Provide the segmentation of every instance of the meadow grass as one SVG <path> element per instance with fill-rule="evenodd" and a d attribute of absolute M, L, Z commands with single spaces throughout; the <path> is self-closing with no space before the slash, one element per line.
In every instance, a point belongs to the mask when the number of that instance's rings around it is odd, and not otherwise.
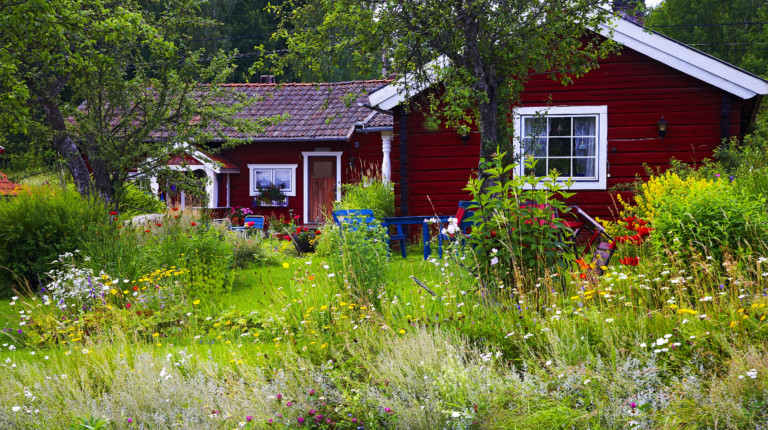
<path fill-rule="evenodd" d="M 85 315 L 61 325 L 59 341 L 35 342 L 26 333 L 2 332 L 0 363 L 6 376 L 0 395 L 0 421 L 4 428 L 49 428 L 54 423 L 71 423 L 88 416 L 107 418 L 109 428 L 322 428 L 632 428 L 756 428 L 768 418 L 766 332 L 768 262 L 757 255 L 714 260 L 701 255 L 684 259 L 643 255 L 637 267 L 613 265 L 601 279 L 581 279 L 577 271 L 477 290 L 477 281 L 452 260 L 389 257 L 387 279 L 375 305 L 357 299 L 344 273 L 335 271 L 328 257 L 279 255 L 279 265 L 236 268 L 231 291 L 179 295 L 174 304 L 147 316 L 138 304 L 130 309 L 114 305 L 130 298 L 115 294 L 100 311 L 109 318 L 87 323 Z M 0 303 L 0 320 L 6 328 L 25 331 L 47 311 L 40 298 L 22 296 L 14 304 Z M 413 283 L 411 275 L 423 281 L 434 295 Z M 165 288 L 173 288 L 173 282 L 152 280 Z M 173 318 L 151 320 L 164 312 Z"/>

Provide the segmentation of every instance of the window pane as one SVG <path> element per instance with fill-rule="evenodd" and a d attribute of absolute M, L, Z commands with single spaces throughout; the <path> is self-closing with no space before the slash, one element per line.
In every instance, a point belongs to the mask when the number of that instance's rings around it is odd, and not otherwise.
<path fill-rule="evenodd" d="M 551 118 L 549 126 L 549 136 L 571 136 L 571 118 Z"/>
<path fill-rule="evenodd" d="M 571 156 L 571 138 L 549 138 L 549 149 L 548 156 L 552 157 L 561 156 Z"/>
<path fill-rule="evenodd" d="M 549 170 L 556 169 L 558 172 L 558 176 L 563 177 L 567 177 L 571 176 L 571 158 L 560 159 L 556 159 L 550 158 L 549 161 Z"/>
<path fill-rule="evenodd" d="M 291 177 L 291 169 L 274 169 L 274 183 L 283 190 L 292 190 Z"/>
<path fill-rule="evenodd" d="M 535 136 L 539 136 L 539 137 L 547 135 L 546 125 L 547 121 L 546 118 L 541 118 L 535 117 L 533 118 L 524 118 L 524 137 Z"/>
<path fill-rule="evenodd" d="M 595 177 L 595 158 L 573 158 L 573 177 Z"/>
<path fill-rule="evenodd" d="M 574 136 L 596 136 L 596 117 L 578 117 L 574 119 Z"/>
<path fill-rule="evenodd" d="M 272 184 L 272 170 L 254 170 L 254 183 L 257 188 L 261 188 L 266 187 Z"/>
<path fill-rule="evenodd" d="M 541 138 L 536 141 L 531 138 L 525 138 L 523 141 L 523 154 L 527 155 L 546 156 L 546 138 Z"/>
<path fill-rule="evenodd" d="M 596 138 L 578 138 L 574 138 L 574 149 L 573 156 L 594 156 L 596 152 Z"/>

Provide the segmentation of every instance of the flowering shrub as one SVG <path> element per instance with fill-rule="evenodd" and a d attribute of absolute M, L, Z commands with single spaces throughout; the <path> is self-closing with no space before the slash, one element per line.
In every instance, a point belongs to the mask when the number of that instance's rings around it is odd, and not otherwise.
<path fill-rule="evenodd" d="M 638 216 L 649 221 L 661 240 L 654 243 L 657 250 L 673 248 L 682 252 L 693 250 L 722 256 L 722 248 L 736 249 L 742 246 L 760 246 L 768 237 L 768 216 L 764 210 L 766 197 L 748 196 L 740 192 L 728 179 L 718 178 L 698 178 L 694 176 L 683 178 L 676 173 L 666 172 L 665 174 L 651 177 L 647 183 L 643 184 L 634 198 L 635 207 L 628 209 Z"/>
<path fill-rule="evenodd" d="M 249 208 L 240 206 L 234 206 L 226 216 L 234 223 L 241 225 L 243 220 L 246 215 L 252 215 L 253 211 Z"/>
<path fill-rule="evenodd" d="M 516 285 L 515 278 L 531 271 L 534 277 L 561 263 L 570 250 L 564 240 L 572 233 L 563 223 L 558 214 L 567 210 L 565 203 L 554 197 L 559 196 L 565 199 L 574 194 L 562 190 L 566 187 L 557 182 L 555 171 L 543 179 L 532 176 L 513 176 L 516 165 L 505 165 L 502 161 L 506 155 L 502 153 L 489 160 L 481 160 L 482 168 L 488 178 L 479 177 L 471 179 L 466 190 L 472 193 L 475 204 L 469 208 L 476 209 L 468 220 L 473 222 L 472 232 L 469 238 L 479 274 L 509 286 Z M 458 227 L 455 221 L 448 225 L 446 232 L 457 231 Z M 535 163 L 528 159 L 527 164 L 531 170 Z"/>

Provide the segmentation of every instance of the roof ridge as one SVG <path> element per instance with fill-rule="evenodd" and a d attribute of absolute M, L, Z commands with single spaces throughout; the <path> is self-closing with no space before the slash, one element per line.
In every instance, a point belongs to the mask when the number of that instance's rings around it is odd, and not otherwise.
<path fill-rule="evenodd" d="M 220 84 L 221 86 L 230 87 L 267 87 L 290 86 L 294 87 L 307 86 L 335 86 L 355 84 L 380 84 L 392 82 L 392 79 L 376 79 L 372 80 L 358 80 L 334 82 L 320 82 L 308 83 L 298 82 L 276 83 L 230 83 Z"/>

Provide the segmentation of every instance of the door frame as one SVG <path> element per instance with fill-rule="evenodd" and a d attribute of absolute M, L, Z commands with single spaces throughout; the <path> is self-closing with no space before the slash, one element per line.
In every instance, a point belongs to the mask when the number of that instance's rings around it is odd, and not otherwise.
<path fill-rule="evenodd" d="M 303 224 L 308 224 L 309 186 L 309 157 L 336 157 L 336 201 L 341 200 L 341 158 L 344 151 L 310 151 L 308 152 L 302 152 L 303 160 Z"/>

